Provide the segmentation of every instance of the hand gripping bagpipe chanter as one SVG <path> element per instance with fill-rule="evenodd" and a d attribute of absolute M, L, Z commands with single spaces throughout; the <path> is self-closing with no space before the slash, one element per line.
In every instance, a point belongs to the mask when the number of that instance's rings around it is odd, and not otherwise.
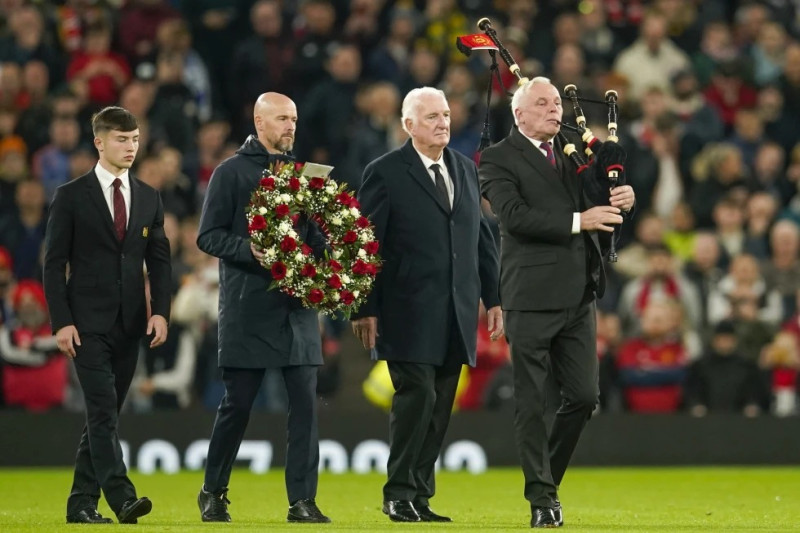
<path fill-rule="evenodd" d="M 580 135 L 585 145 L 585 153 L 589 160 L 583 158 L 574 144 L 560 131 L 557 135 L 563 147 L 563 152 L 576 164 L 578 176 L 584 174 L 584 179 L 590 179 L 595 172 L 584 173 L 585 171 L 599 167 L 605 171 L 602 176 L 606 178 L 609 190 L 617 186 L 623 177 L 625 160 L 625 151 L 618 145 L 617 130 L 618 126 L 617 121 L 618 114 L 617 105 L 618 93 L 613 90 L 606 91 L 604 102 L 579 97 L 576 86 L 571 83 L 564 88 L 564 93 L 571 101 L 575 115 L 577 126 L 560 123 L 562 127 Z M 495 75 L 502 86 L 495 55 L 497 51 L 517 80 L 520 87 L 529 82 L 528 78 L 522 75 L 519 66 L 499 39 L 489 19 L 485 17 L 478 21 L 477 26 L 484 33 L 458 37 L 455 42 L 459 50 L 467 56 L 475 49 L 487 49 L 492 59 L 491 72 Z M 600 142 L 586 125 L 586 118 L 579 101 L 605 105 L 608 110 L 608 129 L 609 135 L 606 142 Z M 489 145 L 489 110 L 491 91 L 491 75 L 487 97 L 487 113 L 479 151 Z M 612 235 L 608 258 L 609 262 L 616 262 L 615 236 Z"/>

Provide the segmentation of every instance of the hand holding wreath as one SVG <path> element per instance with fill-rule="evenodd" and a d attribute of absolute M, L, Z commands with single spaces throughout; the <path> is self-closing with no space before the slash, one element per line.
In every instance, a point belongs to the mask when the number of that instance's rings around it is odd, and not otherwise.
<path fill-rule="evenodd" d="M 274 287 L 300 299 L 304 306 L 329 314 L 340 312 L 348 316 L 362 304 L 371 290 L 380 265 L 378 253 L 379 244 L 375 239 L 373 227 L 367 218 L 361 215 L 357 201 L 344 184 L 338 184 L 330 178 L 302 176 L 304 164 L 281 161 L 265 171 L 258 188 L 253 192 L 247 214 L 252 251 L 262 266 L 271 272 Z M 299 238 L 295 225 L 302 214 L 316 222 L 325 234 L 329 249 L 322 260 L 315 258 L 310 247 Z"/>

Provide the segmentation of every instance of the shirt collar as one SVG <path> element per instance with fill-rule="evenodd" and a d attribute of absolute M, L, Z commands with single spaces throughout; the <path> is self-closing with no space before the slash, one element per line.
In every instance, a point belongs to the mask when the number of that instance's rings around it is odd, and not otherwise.
<path fill-rule="evenodd" d="M 129 171 L 126 169 L 120 176 L 115 176 L 103 167 L 98 162 L 95 167 L 95 173 L 100 183 L 103 190 L 105 190 L 113 186 L 113 181 L 118 177 L 122 183 L 121 188 L 125 189 L 129 188 Z"/>
<path fill-rule="evenodd" d="M 431 165 L 436 164 L 440 165 L 440 170 L 444 171 L 446 166 L 444 163 L 443 152 L 438 161 L 434 161 L 425 155 L 414 147 L 414 149 L 421 159 L 423 164 L 425 168 L 429 170 Z"/>
<path fill-rule="evenodd" d="M 533 144 L 536 148 L 540 148 L 542 141 L 537 140 L 526 135 L 520 130 L 519 129 L 520 134 L 521 134 Z M 553 144 L 553 137 L 547 141 L 551 146 L 552 148 Z"/>

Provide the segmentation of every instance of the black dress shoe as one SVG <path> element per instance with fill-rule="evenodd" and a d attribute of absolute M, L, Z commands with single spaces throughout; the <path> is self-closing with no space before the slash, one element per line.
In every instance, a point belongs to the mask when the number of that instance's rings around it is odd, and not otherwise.
<path fill-rule="evenodd" d="M 226 488 L 215 493 L 207 492 L 203 486 L 198 495 L 197 500 L 198 506 L 201 512 L 201 519 L 205 522 L 231 522 L 231 518 L 226 507 L 231 503 L 227 498 L 228 489 Z"/>
<path fill-rule="evenodd" d="M 406 500 L 393 500 L 391 501 L 384 501 L 383 506 L 383 513 L 389 516 L 392 521 L 401 522 L 417 522 L 421 521 L 420 515 L 419 515 L 411 502 Z"/>
<path fill-rule="evenodd" d="M 125 502 L 117 515 L 119 523 L 136 524 L 138 518 L 150 513 L 152 509 L 152 502 L 146 497 L 142 497 L 138 499 L 131 499 Z"/>
<path fill-rule="evenodd" d="M 562 508 L 559 500 L 557 498 L 554 502 L 553 512 L 556 523 L 559 528 L 563 525 L 563 517 Z"/>
<path fill-rule="evenodd" d="M 330 518 L 324 515 L 317 506 L 314 499 L 303 499 L 295 502 L 291 505 L 288 511 L 287 518 L 287 522 L 316 523 L 331 523 Z"/>
<path fill-rule="evenodd" d="M 553 508 L 549 507 L 532 507 L 531 512 L 532 510 L 531 527 L 534 528 L 554 528 L 558 527 L 554 515 Z"/>
<path fill-rule="evenodd" d="M 112 519 L 103 517 L 96 509 L 88 508 L 66 516 L 66 523 L 103 524 L 113 523 Z"/>
<path fill-rule="evenodd" d="M 414 508 L 419 516 L 421 521 L 426 522 L 450 522 L 452 521 L 450 517 L 439 515 L 432 510 L 429 505 L 425 505 L 415 504 Z"/>

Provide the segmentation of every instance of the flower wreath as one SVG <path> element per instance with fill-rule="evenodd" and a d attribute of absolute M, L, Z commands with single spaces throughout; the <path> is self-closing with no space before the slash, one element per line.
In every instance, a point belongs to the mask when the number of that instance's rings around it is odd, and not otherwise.
<path fill-rule="evenodd" d="M 373 224 L 359 212 L 360 205 L 344 184 L 338 184 L 331 178 L 302 176 L 304 163 L 280 161 L 265 170 L 258 187 L 253 193 L 247 210 L 248 228 L 252 243 L 264 250 L 262 266 L 270 271 L 273 279 L 270 289 L 277 287 L 285 293 L 299 298 L 304 306 L 329 314 L 340 312 L 347 317 L 364 302 L 371 289 L 380 264 Z M 320 260 L 313 257 L 311 247 L 301 241 L 293 226 L 302 214 L 315 221 L 326 235 L 330 251 L 326 250 L 324 259 Z"/>

